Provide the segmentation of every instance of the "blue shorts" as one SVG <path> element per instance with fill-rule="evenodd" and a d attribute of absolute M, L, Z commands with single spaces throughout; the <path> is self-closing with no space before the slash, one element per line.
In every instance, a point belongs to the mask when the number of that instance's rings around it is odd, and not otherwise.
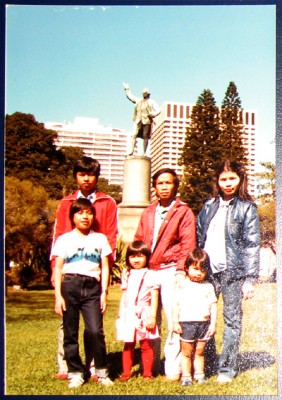
<path fill-rule="evenodd" d="M 210 321 L 190 321 L 188 322 L 179 322 L 180 325 L 182 329 L 182 333 L 180 335 L 180 340 L 186 342 L 205 341 L 209 340 L 209 337 L 206 337 L 207 332 L 210 324 Z"/>

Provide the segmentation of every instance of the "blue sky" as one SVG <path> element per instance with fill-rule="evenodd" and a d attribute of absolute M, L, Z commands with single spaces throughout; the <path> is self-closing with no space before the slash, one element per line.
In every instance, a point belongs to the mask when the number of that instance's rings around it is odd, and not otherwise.
<path fill-rule="evenodd" d="M 17 111 L 33 114 L 39 122 L 56 121 L 61 122 L 65 121 L 72 122 L 76 116 L 99 118 L 100 124 L 131 130 L 133 106 L 125 97 L 122 82 L 128 82 L 134 95 L 140 96 L 144 87 L 150 87 L 152 98 L 160 105 L 166 101 L 179 101 L 195 103 L 204 89 L 210 89 L 220 107 L 230 80 L 235 82 L 244 108 L 256 111 L 258 124 L 257 141 L 257 161 L 275 161 L 275 77 L 276 60 L 275 5 L 235 6 L 113 6 L 109 7 L 93 6 L 32 6 L 8 5 L 6 12 L 6 113 L 11 114 Z"/>

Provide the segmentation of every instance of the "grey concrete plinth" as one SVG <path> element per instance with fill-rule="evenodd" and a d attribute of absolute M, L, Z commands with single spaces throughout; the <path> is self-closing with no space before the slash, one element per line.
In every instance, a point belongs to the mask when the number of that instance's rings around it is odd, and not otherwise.
<path fill-rule="evenodd" d="M 118 207 L 118 227 L 119 235 L 125 243 L 126 242 L 131 242 L 134 240 L 134 236 L 142 213 L 146 207 L 122 207 L 121 204 Z"/>
<path fill-rule="evenodd" d="M 128 156 L 124 162 L 124 173 L 123 188 L 122 203 L 119 204 L 118 209 L 118 222 L 119 234 L 125 242 L 130 242 L 133 240 L 140 218 L 142 211 L 150 204 L 151 170 L 151 161 L 149 157 L 145 156 Z"/>
<path fill-rule="evenodd" d="M 149 205 L 150 201 L 150 188 L 151 166 L 151 161 L 149 157 L 143 156 L 128 156 L 124 162 L 123 190 L 122 199 L 122 206 L 145 206 Z"/>

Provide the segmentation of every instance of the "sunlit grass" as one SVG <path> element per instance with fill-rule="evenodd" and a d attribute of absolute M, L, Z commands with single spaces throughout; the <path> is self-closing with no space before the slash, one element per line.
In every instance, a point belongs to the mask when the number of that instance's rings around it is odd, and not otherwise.
<path fill-rule="evenodd" d="M 240 351 L 240 372 L 237 378 L 230 384 L 218 384 L 214 375 L 203 385 L 195 384 L 185 389 L 178 383 L 166 383 L 161 375 L 152 382 L 144 382 L 142 377 L 138 375 L 138 363 L 134 367 L 137 376 L 125 383 L 119 382 L 117 378 L 121 372 L 121 353 L 123 345 L 115 339 L 116 335 L 115 320 L 117 316 L 120 294 L 119 286 L 110 287 L 108 308 L 104 320 L 104 324 L 109 360 L 110 374 L 116 383 L 111 387 L 105 387 L 93 382 L 88 383 L 76 390 L 69 390 L 65 381 L 59 381 L 54 378 L 56 371 L 56 360 L 57 334 L 60 320 L 54 313 L 54 291 L 28 291 L 14 292 L 10 290 L 6 302 L 6 388 L 5 393 L 11 395 L 67 395 L 71 394 L 88 395 L 223 395 L 248 395 L 273 396 L 277 395 L 276 329 L 276 285 L 272 283 L 264 283 L 257 286 L 256 296 L 244 303 L 244 319 L 242 339 Z M 217 350 L 219 354 L 222 338 L 222 304 L 220 299 L 218 325 L 216 338 Z M 83 354 L 82 340 L 81 349 Z"/>

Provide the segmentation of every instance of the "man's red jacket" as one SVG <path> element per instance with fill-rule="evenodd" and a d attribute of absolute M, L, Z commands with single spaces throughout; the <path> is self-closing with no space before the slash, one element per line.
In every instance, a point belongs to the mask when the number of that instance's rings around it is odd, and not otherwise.
<path fill-rule="evenodd" d="M 194 214 L 190 208 L 178 198 L 177 198 L 174 204 L 167 214 L 159 230 L 157 240 L 150 259 L 150 268 L 155 269 L 160 269 L 168 267 L 171 265 L 177 265 L 177 270 L 183 270 L 184 268 L 185 262 L 189 254 L 196 246 L 196 222 Z M 151 249 L 152 247 L 154 234 L 155 216 L 158 201 L 155 201 L 143 211 L 135 236 L 135 240 L 143 240 Z"/>

